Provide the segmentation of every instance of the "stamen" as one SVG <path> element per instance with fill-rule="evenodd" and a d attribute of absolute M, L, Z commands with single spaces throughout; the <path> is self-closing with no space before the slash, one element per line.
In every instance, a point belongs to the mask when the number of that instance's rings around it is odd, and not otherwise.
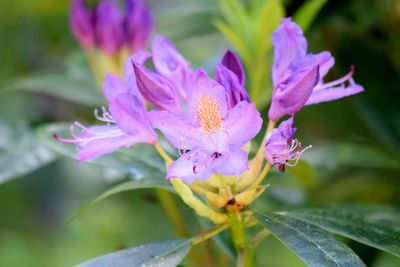
<path fill-rule="evenodd" d="M 355 66 L 352 66 L 349 72 L 344 76 L 343 77 L 331 82 L 323 84 L 317 85 L 314 90 L 320 90 L 336 86 L 342 84 L 348 80 L 350 80 L 353 75 L 355 70 L 354 67 Z"/>
<path fill-rule="evenodd" d="M 210 133 L 218 130 L 221 128 L 223 121 L 222 113 L 219 104 L 215 99 L 210 96 L 206 95 L 202 95 L 198 102 L 196 109 L 196 113 L 201 124 L 201 127 L 205 132 Z"/>

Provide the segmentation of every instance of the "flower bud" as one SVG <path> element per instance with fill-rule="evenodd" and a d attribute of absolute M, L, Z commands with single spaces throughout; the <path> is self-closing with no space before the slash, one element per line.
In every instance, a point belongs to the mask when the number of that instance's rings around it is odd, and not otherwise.
<path fill-rule="evenodd" d="M 78 41 L 81 45 L 83 47 L 88 50 L 92 49 L 95 45 L 94 22 L 94 16 L 92 11 L 88 9 L 85 4 L 84 0 L 73 0 L 71 8 L 69 21 L 71 30 L 74 36 Z"/>
<path fill-rule="evenodd" d="M 126 0 L 126 12 L 125 19 L 126 39 L 127 45 L 130 47 L 131 51 L 135 52 L 145 48 L 154 26 L 153 18 L 151 12 L 150 8 L 141 0 Z"/>

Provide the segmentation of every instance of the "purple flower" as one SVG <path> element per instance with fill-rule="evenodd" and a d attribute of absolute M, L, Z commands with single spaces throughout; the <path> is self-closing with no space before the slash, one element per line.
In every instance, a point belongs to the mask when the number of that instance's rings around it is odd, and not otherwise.
<path fill-rule="evenodd" d="M 75 37 L 79 42 L 85 49 L 89 50 L 93 48 L 95 44 L 94 23 L 94 16 L 92 11 L 88 9 L 86 5 L 84 0 L 73 0 L 71 8 L 69 22 L 71 31 Z"/>
<path fill-rule="evenodd" d="M 297 129 L 293 127 L 293 116 L 287 120 L 280 123 L 279 127 L 271 131 L 266 138 L 265 147 L 265 156 L 268 162 L 272 165 L 276 166 L 280 171 L 284 171 L 286 165 L 291 166 L 296 165 L 299 159 L 301 154 L 306 150 L 312 146 L 309 146 L 302 150 L 301 144 L 298 140 L 294 138 Z M 290 161 L 294 161 L 294 163 L 290 163 Z"/>
<path fill-rule="evenodd" d="M 96 15 L 96 40 L 99 47 L 108 54 L 112 56 L 120 50 L 124 44 L 123 18 L 121 14 L 118 6 L 116 2 L 111 0 L 102 0 L 96 7 L 95 13 Z"/>
<path fill-rule="evenodd" d="M 334 64 L 334 59 L 329 52 L 322 52 L 318 54 L 307 54 L 307 42 L 300 27 L 290 20 L 290 18 L 285 18 L 273 34 L 272 41 L 274 46 L 273 83 L 274 87 L 271 105 L 269 112 L 269 116 L 270 120 L 276 121 L 287 114 L 292 116 L 306 105 L 335 100 L 362 92 L 363 87 L 355 83 L 352 78 L 353 70 L 343 77 L 335 81 L 327 83 L 323 83 L 323 78 Z M 345 81 L 349 81 L 349 86 L 344 85 Z"/>
<path fill-rule="evenodd" d="M 153 127 L 158 128 L 166 137 L 180 152 L 180 157 L 168 167 L 167 178 L 179 178 L 188 183 L 198 180 L 204 180 L 216 173 L 226 175 L 240 175 L 247 167 L 248 158 L 246 152 L 239 148 L 255 137 L 261 128 L 262 120 L 254 104 L 243 100 L 231 109 L 228 105 L 226 95 L 226 89 L 214 80 L 210 79 L 204 71 L 198 70 L 193 73 L 188 80 L 186 110 L 184 115 L 168 111 L 154 111 L 149 114 Z"/>
<path fill-rule="evenodd" d="M 95 117 L 106 124 L 87 127 L 76 121 L 71 127 L 71 133 L 74 139 L 68 139 L 55 136 L 59 141 L 73 143 L 77 146 L 77 160 L 88 160 L 113 152 L 118 149 L 124 147 L 128 147 L 137 143 L 147 143 L 152 144 L 156 142 L 157 136 L 149 122 L 145 105 L 135 84 L 128 84 L 119 77 L 112 74 L 107 74 L 103 87 L 104 94 L 109 103 L 109 112 L 103 106 L 101 116 L 95 109 Z M 75 133 L 76 126 L 80 129 L 79 133 Z"/>
<path fill-rule="evenodd" d="M 132 51 L 138 51 L 145 48 L 147 44 L 149 38 L 153 29 L 154 24 L 153 19 L 150 8 L 141 0 L 126 0 L 126 10 L 125 21 L 126 37 L 127 43 Z"/>
<path fill-rule="evenodd" d="M 216 80 L 224 87 L 226 91 L 227 101 L 229 108 L 234 107 L 238 103 L 242 101 L 250 102 L 249 96 L 247 92 L 244 87 L 245 77 L 244 70 L 239 59 L 232 51 L 228 50 L 223 57 L 220 64 L 217 66 L 216 75 Z"/>
<path fill-rule="evenodd" d="M 71 31 L 85 49 L 91 49 L 96 46 L 109 55 L 112 56 L 120 51 L 123 46 L 127 47 L 133 52 L 139 51 L 145 47 L 153 29 L 153 19 L 150 8 L 141 0 L 125 0 L 125 8 L 121 9 L 116 0 L 102 0 L 95 6 L 93 10 L 88 9 L 85 4 L 85 0 L 74 0 L 71 8 L 70 21 Z"/>

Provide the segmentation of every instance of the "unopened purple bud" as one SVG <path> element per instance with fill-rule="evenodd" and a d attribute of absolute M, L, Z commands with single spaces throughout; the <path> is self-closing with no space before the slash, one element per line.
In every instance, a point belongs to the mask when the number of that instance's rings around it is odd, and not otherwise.
<path fill-rule="evenodd" d="M 245 82 L 245 74 L 244 69 L 238 56 L 232 51 L 231 50 L 227 50 L 222 59 L 220 64 L 224 66 L 231 71 L 236 75 L 241 86 L 244 86 Z"/>
<path fill-rule="evenodd" d="M 299 160 L 302 153 L 308 149 L 312 147 L 310 146 L 302 149 L 301 143 L 296 139 L 294 137 L 296 130 L 293 126 L 293 116 L 291 118 L 283 122 L 267 136 L 265 146 L 265 156 L 268 162 L 272 165 L 276 166 L 280 171 L 284 171 L 286 166 L 295 166 Z"/>
<path fill-rule="evenodd" d="M 217 67 L 216 74 L 216 78 L 219 83 L 225 88 L 226 92 L 228 107 L 231 108 L 237 104 L 242 101 L 251 102 L 248 94 L 244 87 L 245 79 L 245 74 L 243 68 L 239 59 L 232 51 L 228 50 L 223 57 L 220 64 Z"/>
<path fill-rule="evenodd" d="M 110 0 L 103 0 L 97 5 L 96 10 L 96 40 L 99 47 L 108 54 L 112 56 L 120 50 L 124 43 L 124 38 L 123 19 L 120 13 L 119 8 L 115 2 Z"/>
<path fill-rule="evenodd" d="M 88 50 L 92 49 L 95 45 L 94 22 L 94 16 L 92 11 L 88 9 L 86 5 L 84 0 L 73 0 L 71 8 L 69 21 L 71 30 L 76 39 L 78 40 L 82 47 Z"/>
<path fill-rule="evenodd" d="M 141 0 L 126 0 L 126 13 L 125 22 L 126 36 L 126 40 L 132 52 L 136 52 L 137 51 L 145 48 L 152 32 L 154 27 L 153 17 L 150 8 Z"/>
<path fill-rule="evenodd" d="M 174 86 L 166 79 L 161 76 L 154 73 L 142 66 L 134 62 L 132 62 L 136 78 L 137 86 L 140 92 L 145 99 L 152 105 L 157 109 L 170 111 L 174 113 L 181 113 L 181 109 L 179 101 L 179 96 L 176 91 Z"/>

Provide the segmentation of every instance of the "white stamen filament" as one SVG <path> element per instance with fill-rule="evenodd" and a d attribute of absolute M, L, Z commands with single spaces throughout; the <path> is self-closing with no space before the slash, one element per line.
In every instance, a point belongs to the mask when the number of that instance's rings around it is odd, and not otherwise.
<path fill-rule="evenodd" d="M 353 76 L 354 72 L 354 68 L 352 67 L 350 71 L 344 76 L 343 77 L 331 82 L 323 84 L 320 84 L 315 87 L 314 90 L 320 90 L 336 86 L 342 84 L 348 80 L 350 80 L 350 84 L 351 82 L 351 77 Z"/>

